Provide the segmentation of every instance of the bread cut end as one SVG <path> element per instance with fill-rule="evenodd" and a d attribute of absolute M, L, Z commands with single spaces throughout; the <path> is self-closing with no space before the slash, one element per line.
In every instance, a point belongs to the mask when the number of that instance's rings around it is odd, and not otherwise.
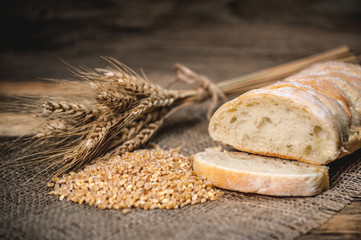
<path fill-rule="evenodd" d="M 214 140 L 230 145 L 239 150 L 259 154 L 297 160 L 318 165 L 326 164 L 331 161 L 337 158 L 340 152 L 340 128 L 331 114 L 315 104 L 314 99 L 307 99 L 304 101 L 313 101 L 312 104 L 316 107 L 308 108 L 307 102 L 303 103 L 286 96 L 279 90 L 258 90 L 251 92 L 225 104 L 220 108 L 216 112 L 211 119 L 209 127 L 209 133 Z M 321 119 L 330 119 L 328 122 Z M 293 89 L 288 91 L 297 91 Z"/>
<path fill-rule="evenodd" d="M 198 153 L 193 156 L 194 161 L 193 168 L 197 175 L 204 177 L 214 185 L 221 188 L 248 193 L 254 193 L 277 196 L 310 196 L 318 194 L 329 188 L 329 181 L 328 170 L 326 166 L 316 166 L 299 162 L 286 160 L 249 154 L 241 152 L 223 152 L 212 149 Z"/>

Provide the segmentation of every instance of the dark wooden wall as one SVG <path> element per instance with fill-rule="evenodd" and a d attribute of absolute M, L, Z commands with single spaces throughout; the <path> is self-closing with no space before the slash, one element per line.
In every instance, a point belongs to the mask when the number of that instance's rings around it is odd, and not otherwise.
<path fill-rule="evenodd" d="M 63 59 L 74 65 L 86 65 L 92 67 L 105 65 L 98 56 L 113 56 L 137 70 L 143 68 L 148 75 L 170 74 L 174 63 L 178 62 L 188 65 L 197 71 L 217 80 L 225 79 L 265 67 L 288 61 L 343 44 L 349 44 L 356 52 L 361 53 L 361 0 L 308 0 L 298 1 L 278 0 L 268 1 L 220 0 L 198 1 L 185 0 L 161 1 L 134 0 L 130 1 L 104 0 L 75 1 L 69 0 L 56 1 L 52 0 L 14 0 L 3 3 L 0 10 L 2 35 L 0 39 L 0 80 L 30 80 L 49 77 L 62 78 L 69 76 L 68 71 L 59 58 Z"/>

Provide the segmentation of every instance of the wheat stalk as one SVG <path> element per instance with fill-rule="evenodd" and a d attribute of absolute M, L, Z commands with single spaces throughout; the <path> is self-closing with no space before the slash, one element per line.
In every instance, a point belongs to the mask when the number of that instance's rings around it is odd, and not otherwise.
<path fill-rule="evenodd" d="M 221 90 L 227 94 L 238 93 L 238 94 L 253 88 L 257 88 L 273 82 L 281 80 L 313 64 L 324 61 L 333 60 L 352 63 L 357 63 L 360 61 L 360 57 L 351 52 L 350 48 L 346 45 L 342 45 L 342 46 L 320 53 L 309 56 L 298 60 L 283 64 L 258 71 L 238 77 L 225 81 L 221 82 L 217 85 Z"/>
<path fill-rule="evenodd" d="M 130 152 L 143 146 L 148 142 L 153 135 L 159 128 L 162 124 L 163 123 L 163 119 L 161 119 L 154 122 L 152 122 L 144 126 L 134 137 L 115 148 L 113 152 L 112 151 L 112 155 L 122 155 L 127 152 Z"/>
<path fill-rule="evenodd" d="M 91 70 L 86 68 L 72 68 L 75 75 L 81 79 L 89 82 L 94 88 L 96 98 L 90 104 L 84 104 L 79 102 L 50 99 L 45 99 L 40 105 L 46 112 L 40 115 L 47 119 L 47 124 L 42 131 L 32 138 L 30 146 L 39 146 L 49 143 L 53 144 L 53 149 L 35 153 L 32 157 L 48 164 L 44 169 L 56 167 L 55 175 L 61 175 L 70 169 L 79 168 L 95 159 L 113 154 L 123 154 L 143 146 L 148 142 L 167 117 L 179 108 L 212 98 L 212 103 L 208 112 L 208 118 L 216 106 L 218 98 L 225 98 L 224 94 L 240 93 L 250 88 L 260 87 L 288 76 L 308 66 L 321 61 L 334 60 L 354 62 L 359 58 L 353 54 L 347 46 L 337 48 L 299 60 L 246 75 L 216 84 L 211 83 L 206 77 L 197 74 L 182 65 L 176 65 L 175 71 L 176 77 L 172 82 L 179 81 L 189 84 L 198 85 L 194 90 L 168 90 L 152 83 L 134 72 L 113 58 L 103 58 L 110 64 L 108 68 Z M 18 162 L 24 158 L 20 157 Z"/>

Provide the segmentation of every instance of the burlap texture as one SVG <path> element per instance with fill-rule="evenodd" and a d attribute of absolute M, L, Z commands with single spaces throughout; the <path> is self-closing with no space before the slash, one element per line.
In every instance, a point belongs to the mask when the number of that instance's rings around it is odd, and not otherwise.
<path fill-rule="evenodd" d="M 291 239 L 306 233 L 312 229 L 319 226 L 348 204 L 353 196 L 360 196 L 361 190 L 361 153 L 360 151 L 330 164 L 331 189 L 315 197 L 274 197 L 226 191 L 225 196 L 216 201 L 187 206 L 181 209 L 171 210 L 133 210 L 129 215 L 123 215 L 121 211 L 113 210 L 102 210 L 85 205 L 79 205 L 65 200 L 61 201 L 56 196 L 48 195 L 49 188 L 41 186 L 41 182 L 38 177 L 30 178 L 40 170 L 31 166 L 13 168 L 1 171 L 0 182 L 1 186 L 0 197 L 0 238 L 13 239 L 247 239 Z M 189 155 L 216 145 L 209 136 L 207 130 L 208 122 L 205 117 L 207 110 L 207 103 L 187 107 L 169 118 L 153 140 L 162 147 L 168 149 L 180 146 L 183 154 Z M 8 154 L 1 157 L 2 162 L 9 158 Z"/>

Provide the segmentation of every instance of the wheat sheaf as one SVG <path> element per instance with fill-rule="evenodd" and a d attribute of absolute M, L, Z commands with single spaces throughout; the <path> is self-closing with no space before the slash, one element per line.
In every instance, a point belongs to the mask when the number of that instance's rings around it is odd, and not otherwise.
<path fill-rule="evenodd" d="M 75 170 L 98 158 L 111 155 L 120 155 L 144 146 L 160 127 L 165 119 L 176 110 L 193 103 L 203 101 L 211 97 L 214 102 L 209 112 L 209 116 L 219 97 L 225 98 L 224 94 L 212 83 L 206 78 L 196 74 L 189 69 L 181 65 L 175 65 L 175 77 L 172 82 L 177 81 L 183 81 L 189 84 L 195 84 L 195 90 L 169 90 L 152 83 L 144 77 L 140 76 L 114 58 L 104 57 L 108 64 L 107 68 L 91 70 L 86 68 L 78 68 L 72 67 L 72 71 L 77 78 L 87 81 L 92 87 L 93 91 L 89 96 L 95 96 L 86 101 L 66 100 L 59 100 L 55 98 L 44 97 L 40 105 L 42 112 L 39 116 L 46 119 L 46 125 L 38 131 L 38 133 L 27 141 L 28 146 L 19 152 L 15 162 L 23 164 L 27 163 L 25 159 L 42 164 L 44 170 L 56 169 L 54 176 L 62 175 L 70 169 Z M 35 148 L 40 146 L 52 146 L 42 151 L 38 151 L 30 155 L 23 153 L 30 148 Z"/>

